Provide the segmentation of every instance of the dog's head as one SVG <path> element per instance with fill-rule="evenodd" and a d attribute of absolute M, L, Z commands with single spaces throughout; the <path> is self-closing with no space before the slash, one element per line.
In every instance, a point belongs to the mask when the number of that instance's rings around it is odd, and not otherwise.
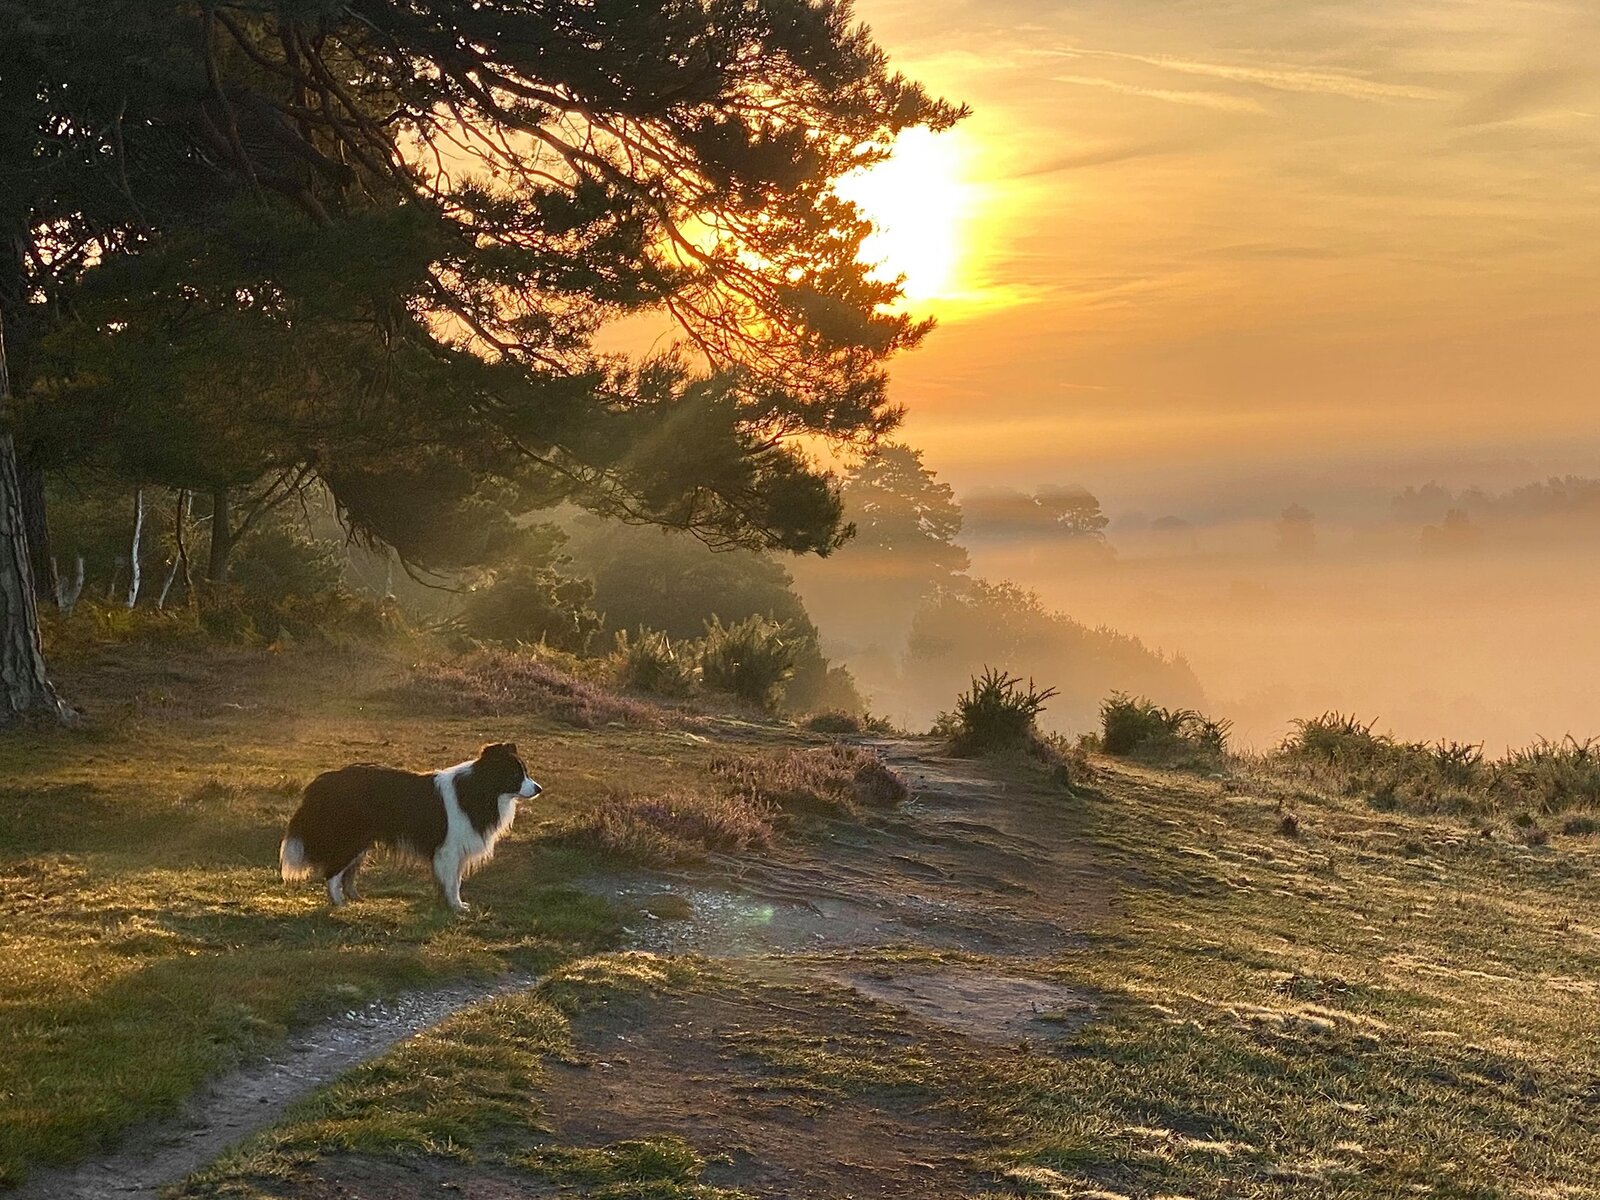
<path fill-rule="evenodd" d="M 529 799 L 538 796 L 542 789 L 529 775 L 515 745 L 511 743 L 494 743 L 484 747 L 473 766 L 472 776 L 493 788 L 493 793 L 503 798 L 515 797 Z"/>

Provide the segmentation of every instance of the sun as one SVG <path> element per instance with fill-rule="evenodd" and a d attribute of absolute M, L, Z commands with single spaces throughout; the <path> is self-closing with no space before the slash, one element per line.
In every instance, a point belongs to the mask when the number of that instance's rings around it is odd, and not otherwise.
<path fill-rule="evenodd" d="M 973 205 L 973 188 L 963 174 L 968 159 L 962 139 L 954 133 L 936 134 L 921 128 L 905 131 L 896 141 L 890 158 L 871 168 L 842 178 L 837 189 L 840 196 L 855 203 L 875 228 L 862 247 L 865 260 L 875 265 L 874 275 L 885 279 L 903 275 L 906 301 L 919 305 L 956 298 L 963 292 L 964 238 Z"/>

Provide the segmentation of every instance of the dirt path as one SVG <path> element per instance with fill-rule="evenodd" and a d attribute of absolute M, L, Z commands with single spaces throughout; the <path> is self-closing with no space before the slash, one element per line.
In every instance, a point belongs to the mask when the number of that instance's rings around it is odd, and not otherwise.
<path fill-rule="evenodd" d="M 942 757 L 928 740 L 882 739 L 869 744 L 913 786 L 909 802 L 858 824 L 831 826 L 828 836 L 770 859 L 723 861 L 700 873 L 607 876 L 587 885 L 629 908 L 629 946 L 666 954 L 689 951 L 755 965 L 770 979 L 833 989 L 859 1014 L 886 1013 L 918 1035 L 1013 1043 L 1054 1038 L 1089 1017 L 1092 1001 L 1026 973 L 1026 961 L 1062 949 L 1107 911 L 1113 883 L 1073 836 L 1061 808 L 1072 800 L 1046 783 L 1000 783 L 971 762 Z M 752 1104 L 760 1074 L 741 1058 L 726 1032 L 794 1018 L 793 1006 L 775 1014 L 733 1010 L 725 999 L 702 998 L 616 1012 L 578 1032 L 597 1062 L 620 1043 L 628 1050 L 596 1071 L 554 1067 L 546 1106 L 563 1115 L 556 1132 L 580 1145 L 668 1132 L 734 1149 L 717 1182 L 763 1196 L 957 1196 L 970 1190 L 952 1155 L 966 1145 L 966 1135 L 924 1112 L 848 1103 L 798 1114 L 781 1103 Z M 66 1171 L 39 1173 L 15 1200 L 150 1198 L 253 1133 L 275 1124 L 290 1105 L 332 1079 L 469 1004 L 534 983 L 509 978 L 492 984 L 464 985 L 371 1006 L 302 1035 L 268 1063 L 220 1079 L 176 1118 L 132 1132 L 118 1153 Z M 336 1155 L 318 1164 L 289 1195 L 380 1200 L 438 1194 L 439 1188 L 480 1196 L 555 1194 L 456 1164 L 394 1165 Z M 872 960 L 872 949 L 909 946 L 1016 961 L 1017 968 L 886 965 Z M 842 1019 L 838 1004 L 817 1025 Z"/>
<path fill-rule="evenodd" d="M 972 761 L 943 757 L 931 740 L 901 738 L 868 742 L 912 787 L 913 797 L 897 809 L 857 824 L 835 824 L 826 838 L 773 858 L 724 860 L 711 872 L 610 876 L 589 881 L 591 889 L 620 899 L 634 914 L 627 927 L 634 947 L 667 953 L 690 951 L 725 957 L 802 954 L 890 945 L 913 945 L 1005 957 L 1047 954 L 1073 944 L 1078 932 L 1106 915 L 1114 883 L 1073 834 L 1062 807 L 1074 802 L 1046 784 L 997 782 Z"/>
<path fill-rule="evenodd" d="M 278 1122 L 290 1106 L 348 1070 L 379 1055 L 401 1041 L 472 1004 L 535 984 L 533 976 L 516 976 L 487 982 L 467 983 L 375 1002 L 296 1036 L 266 1062 L 223 1076 L 189 1100 L 176 1117 L 131 1129 L 115 1154 L 88 1160 L 71 1168 L 38 1171 L 25 1185 L 7 1195 L 9 1200 L 142 1200 L 159 1196 L 160 1189 L 202 1168 L 243 1139 Z"/>

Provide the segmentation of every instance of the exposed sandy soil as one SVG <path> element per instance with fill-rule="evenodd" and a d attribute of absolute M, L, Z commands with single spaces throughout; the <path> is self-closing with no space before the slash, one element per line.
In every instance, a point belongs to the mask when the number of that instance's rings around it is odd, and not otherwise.
<path fill-rule="evenodd" d="M 1093 999 L 1054 982 L 966 968 L 927 970 L 875 967 L 852 971 L 824 971 L 824 975 L 877 1002 L 984 1042 L 1051 1041 L 1082 1025 L 1094 1015 Z"/>
<path fill-rule="evenodd" d="M 678 1135 L 705 1155 L 724 1154 L 730 1160 L 707 1168 L 706 1181 L 764 1197 L 934 1198 L 969 1194 L 969 1177 L 959 1156 L 974 1145 L 946 1116 L 926 1111 L 916 1099 L 884 1097 L 871 1104 L 848 1098 L 822 1106 L 776 1087 L 763 1067 L 738 1053 L 736 1037 L 774 1026 L 826 1034 L 849 1016 L 833 1008 L 803 1008 L 771 998 L 691 994 L 622 1005 L 588 1015 L 578 1023 L 582 1049 L 595 1057 L 588 1067 L 553 1066 L 541 1099 L 561 1142 L 582 1147 L 659 1134 Z"/>

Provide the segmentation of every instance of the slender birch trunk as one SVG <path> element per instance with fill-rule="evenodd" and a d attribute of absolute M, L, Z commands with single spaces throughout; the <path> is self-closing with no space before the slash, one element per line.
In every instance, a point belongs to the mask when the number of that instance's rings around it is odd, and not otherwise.
<path fill-rule="evenodd" d="M 130 556 L 130 584 L 125 607 L 131 610 L 136 606 L 142 579 L 140 555 L 145 515 L 145 507 L 142 488 L 137 488 L 135 499 L 135 521 Z"/>

